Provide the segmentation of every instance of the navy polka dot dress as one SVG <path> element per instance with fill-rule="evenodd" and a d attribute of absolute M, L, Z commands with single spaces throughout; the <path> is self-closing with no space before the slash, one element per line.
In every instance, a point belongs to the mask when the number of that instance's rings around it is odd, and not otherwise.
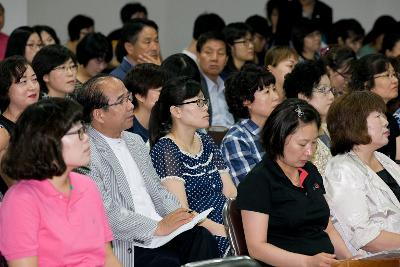
<path fill-rule="evenodd" d="M 199 213 L 212 207 L 215 209 L 208 215 L 208 218 L 223 225 L 222 212 L 226 199 L 222 192 L 223 186 L 219 171 L 225 172 L 229 171 L 222 157 L 221 151 L 207 134 L 195 132 L 201 141 L 201 150 L 197 155 L 193 155 L 180 150 L 173 140 L 167 137 L 161 138 L 154 146 L 151 151 L 151 157 L 155 168 L 161 179 L 176 179 L 184 182 L 189 208 Z M 220 252 L 221 257 L 226 255 L 229 250 L 229 242 L 226 238 L 215 236 Z"/>

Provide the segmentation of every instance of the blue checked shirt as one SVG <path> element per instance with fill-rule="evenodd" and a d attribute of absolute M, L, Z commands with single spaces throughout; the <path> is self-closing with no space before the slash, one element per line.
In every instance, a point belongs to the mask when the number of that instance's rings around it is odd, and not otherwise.
<path fill-rule="evenodd" d="M 249 119 L 244 119 L 233 125 L 227 133 L 222 141 L 221 148 L 224 159 L 229 166 L 231 175 L 236 185 L 243 181 L 248 172 L 260 161 L 265 153 L 260 142 L 260 133 L 261 129 L 252 121 Z"/>

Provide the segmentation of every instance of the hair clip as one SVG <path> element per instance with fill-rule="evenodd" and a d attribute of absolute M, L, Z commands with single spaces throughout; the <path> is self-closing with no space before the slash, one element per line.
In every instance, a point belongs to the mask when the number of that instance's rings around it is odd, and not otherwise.
<path fill-rule="evenodd" d="M 301 118 L 304 114 L 304 113 L 301 109 L 299 105 L 297 105 L 297 107 L 294 111 L 296 112 L 298 117 Z"/>

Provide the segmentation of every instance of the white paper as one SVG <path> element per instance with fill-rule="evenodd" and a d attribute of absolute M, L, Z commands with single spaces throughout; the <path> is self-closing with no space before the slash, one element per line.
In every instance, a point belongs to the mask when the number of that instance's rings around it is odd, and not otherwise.
<path fill-rule="evenodd" d="M 382 259 L 399 258 L 400 256 L 400 248 L 398 249 L 386 251 L 383 251 L 376 253 L 369 254 L 365 256 L 356 257 L 354 258 L 355 260 L 366 259 Z"/>
<path fill-rule="evenodd" d="M 175 237 L 180 234 L 186 231 L 191 229 L 201 221 L 206 218 L 207 218 L 208 214 L 215 208 L 209 208 L 196 216 L 189 222 L 183 225 L 168 235 L 164 236 L 154 236 L 151 243 L 149 245 L 145 246 L 146 245 L 135 244 L 135 246 L 137 246 L 147 248 L 157 248 L 167 243 Z"/>

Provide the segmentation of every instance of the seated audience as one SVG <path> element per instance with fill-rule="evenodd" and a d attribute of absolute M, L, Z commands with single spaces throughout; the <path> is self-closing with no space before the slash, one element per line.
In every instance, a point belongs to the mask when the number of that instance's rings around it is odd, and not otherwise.
<path fill-rule="evenodd" d="M 400 167 L 388 157 L 377 150 L 388 143 L 389 129 L 387 120 L 384 114 L 386 108 L 383 99 L 372 92 L 362 91 L 348 94 L 341 97 L 332 104 L 327 120 L 332 142 L 331 151 L 334 156 L 327 165 L 324 183 L 326 191 L 326 197 L 335 219 L 334 224 L 351 250 L 354 255 L 393 249 L 399 249 L 400 243 Z"/>
<path fill-rule="evenodd" d="M 198 130 L 209 126 L 208 104 L 203 94 L 199 83 L 185 77 L 181 77 L 168 81 L 163 87 L 159 98 L 152 111 L 150 121 L 150 133 L 151 157 L 155 168 L 164 186 L 177 197 L 182 207 L 191 209 L 199 213 L 210 208 L 214 208 L 207 219 L 200 224 L 211 232 L 215 237 L 218 243 L 220 257 L 226 256 L 229 251 L 229 242 L 226 236 L 225 228 L 223 224 L 222 211 L 227 198 L 236 197 L 236 188 L 233 183 L 227 167 L 217 146 L 207 134 L 199 132 Z"/>
<path fill-rule="evenodd" d="M 330 80 L 331 85 L 335 90 L 335 95 L 338 96 L 343 94 L 348 91 L 348 83 L 351 77 L 351 65 L 357 60 L 356 55 L 354 51 L 350 48 L 346 46 L 333 46 L 328 49 L 326 54 L 322 58 L 324 64 L 326 72 Z"/>
<path fill-rule="evenodd" d="M 25 109 L 30 105 L 38 101 L 39 97 L 39 86 L 36 75 L 31 66 L 22 56 L 12 56 L 0 62 L 0 108 L 1 112 L 0 119 L 0 160 L 9 145 L 11 135 L 14 130 L 15 123 Z M 0 182 L 0 192 L 4 194 L 13 183 L 8 177 L 1 173 Z"/>
<path fill-rule="evenodd" d="M 197 65 L 195 61 L 190 57 L 186 54 L 182 53 L 178 53 L 170 56 L 163 60 L 161 64 L 161 69 L 165 71 L 168 78 L 184 76 L 188 77 L 200 83 L 201 81 L 201 75 Z M 201 89 L 204 91 L 204 88 Z"/>
<path fill-rule="evenodd" d="M 83 266 L 109 266 L 122 267 L 112 252 L 111 241 L 113 237 L 105 212 L 101 197 L 95 183 L 85 176 L 71 171 L 75 168 L 88 164 L 90 159 L 89 140 L 84 127 L 81 123 L 82 115 L 82 109 L 80 105 L 70 100 L 56 98 L 44 100 L 30 106 L 23 112 L 17 121 L 11 141 L 1 164 L 2 171 L 17 182 L 6 194 L 1 204 L 0 215 L 0 250 L 7 260 L 10 266 Z"/>
<path fill-rule="evenodd" d="M 358 53 L 358 57 L 361 57 L 370 54 L 378 53 L 382 48 L 382 44 L 385 33 L 389 30 L 397 29 L 397 23 L 395 19 L 391 16 L 386 15 L 382 15 L 376 19 L 373 26 L 371 30 L 365 37 L 363 42 L 363 46 Z"/>
<path fill-rule="evenodd" d="M 330 139 L 326 123 L 326 117 L 330 106 L 334 99 L 334 90 L 331 86 L 330 81 L 325 71 L 321 61 L 304 61 L 297 64 L 291 73 L 288 74 L 285 78 L 284 87 L 287 98 L 299 98 L 305 100 L 317 110 L 321 119 L 321 127 L 319 127 L 319 134 L 316 142 L 317 148 L 315 152 L 311 157 L 311 161 L 322 175 L 324 174 L 326 164 L 331 157 L 330 149 Z"/>
<path fill-rule="evenodd" d="M 365 32 L 361 25 L 357 20 L 353 19 L 341 19 L 334 23 L 331 28 L 328 37 L 328 45 L 335 45 L 344 46 L 350 48 L 355 54 L 361 49 Z"/>
<path fill-rule="evenodd" d="M 197 17 L 194 23 L 193 30 L 192 39 L 188 47 L 181 52 L 185 54 L 191 58 L 195 61 L 197 61 L 197 52 L 196 48 L 198 39 L 204 33 L 212 31 L 221 32 L 224 28 L 226 26 L 224 20 L 218 15 L 214 13 L 203 13 Z"/>
<path fill-rule="evenodd" d="M 256 165 L 239 185 L 238 190 L 237 204 L 241 212 L 245 237 L 249 255 L 269 266 L 329 266 L 338 262 L 335 258 L 342 259 L 352 256 L 330 220 L 330 211 L 324 197 L 325 191 L 322 178 L 314 165 L 309 161 L 314 151 L 320 123 L 319 112 L 302 99 L 287 99 L 274 109 L 263 128 L 264 132 L 262 138 L 266 153 L 262 161 Z"/>
<path fill-rule="evenodd" d="M 64 46 L 55 44 L 47 46 L 40 50 L 32 62 L 32 66 L 37 76 L 37 79 L 40 85 L 41 92 L 44 97 L 60 97 L 62 98 L 73 92 L 75 87 L 77 72 L 77 62 L 74 54 Z"/>
<path fill-rule="evenodd" d="M 221 76 L 221 74 L 228 59 L 228 48 L 223 34 L 218 32 L 208 32 L 200 36 L 196 46 L 199 69 L 201 73 L 201 85 L 203 89 L 203 93 L 209 104 L 208 107 L 210 126 L 222 126 L 228 128 L 234 124 L 234 119 L 231 113 L 228 112 L 228 108 L 225 97 L 225 90 L 224 81 Z"/>
<path fill-rule="evenodd" d="M 102 196 L 114 236 L 113 247 L 115 253 L 124 266 L 156 267 L 160 266 L 177 267 L 188 262 L 214 258 L 218 256 L 216 242 L 210 233 L 204 227 L 197 227 L 182 233 L 164 245 L 153 248 L 149 248 L 153 240 L 171 233 L 182 225 L 191 221 L 194 215 L 186 208 L 182 208 L 177 198 L 161 185 L 160 180 L 152 164 L 148 149 L 140 136 L 124 131 L 132 126 L 133 116 L 132 94 L 127 90 L 121 80 L 108 75 L 102 74 L 92 78 L 77 92 L 77 99 L 84 107 L 85 121 L 90 122 L 88 133 L 90 140 L 91 159 L 88 168 L 82 168 L 82 172 L 87 173 L 97 184 Z"/>
<path fill-rule="evenodd" d="M 316 60 L 320 58 L 319 54 L 321 46 L 321 34 L 319 30 L 319 25 L 318 25 L 307 19 L 302 19 L 296 23 L 293 27 L 292 33 L 292 37 L 291 41 L 294 48 L 300 57 L 301 60 Z"/>
<path fill-rule="evenodd" d="M 68 31 L 69 39 L 65 45 L 67 48 L 75 54 L 77 45 L 82 38 L 85 36 L 89 33 L 94 32 L 94 20 L 91 18 L 87 16 L 83 15 L 76 15 L 69 21 L 68 26 Z"/>
<path fill-rule="evenodd" d="M 368 90 L 373 92 L 380 96 L 386 104 L 391 100 L 396 98 L 398 95 L 398 87 L 399 83 L 398 78 L 398 74 L 395 70 L 389 59 L 383 55 L 379 54 L 371 54 L 363 57 L 355 62 L 352 67 L 352 76 L 349 82 L 349 90 L 356 91 Z M 400 160 L 400 131 L 396 121 L 392 114 L 385 112 L 389 124 L 390 134 L 388 143 L 377 150 L 388 156 L 393 160 Z"/>
<path fill-rule="evenodd" d="M 253 30 L 250 26 L 243 22 L 234 22 L 236 23 L 231 23 L 226 26 L 223 31 L 225 38 L 226 43 L 229 47 L 228 52 L 228 60 L 223 72 L 221 75 L 224 80 L 228 77 L 231 73 L 239 71 L 246 62 L 253 62 L 255 57 L 254 50 Z"/>
<path fill-rule="evenodd" d="M 15 55 L 19 55 L 24 57 L 30 64 L 36 54 L 43 46 L 42 42 L 38 34 L 32 27 L 26 26 L 22 26 L 15 29 L 11 34 L 8 40 L 7 47 L 5 53 L 5 58 Z"/>
<path fill-rule="evenodd" d="M 280 99 L 282 102 L 285 97 L 285 93 L 283 87 L 284 81 L 284 77 L 293 70 L 294 66 L 297 64 L 299 57 L 296 51 L 292 48 L 288 46 L 276 46 L 268 50 L 265 57 L 265 65 L 270 72 L 274 75 L 275 79 L 275 86 Z"/>
<path fill-rule="evenodd" d="M 154 21 L 136 18 L 129 21 L 123 26 L 120 39 L 116 47 L 116 54 L 121 53 L 123 57 L 121 64 L 111 72 L 111 75 L 120 79 L 123 80 L 130 69 L 139 64 L 144 63 L 151 63 L 159 65 L 161 64 L 160 49 L 158 37 L 158 26 Z"/>
<path fill-rule="evenodd" d="M 149 121 L 152 108 L 157 101 L 159 97 L 162 86 L 165 84 L 167 78 L 165 72 L 157 65 L 150 63 L 144 63 L 134 67 L 132 70 L 130 70 L 124 80 L 124 85 L 133 96 L 133 102 L 134 107 L 133 114 L 134 112 L 133 126 L 128 129 L 127 131 L 140 135 L 145 143 L 147 143 L 149 136 Z"/>
<path fill-rule="evenodd" d="M 254 62 L 260 66 L 264 66 L 265 55 L 268 47 L 269 47 L 269 42 L 271 39 L 272 33 L 267 20 L 263 17 L 258 15 L 254 15 L 247 18 L 245 22 L 247 24 L 252 28 L 253 32 L 254 54 L 255 52 Z"/>
<path fill-rule="evenodd" d="M 78 44 L 76 50 L 76 58 L 79 64 L 77 75 L 77 79 L 76 88 L 81 87 L 83 83 L 84 83 L 92 77 L 100 73 L 105 69 L 112 58 L 113 53 L 111 44 L 103 34 L 99 33 L 88 33 Z"/>
<path fill-rule="evenodd" d="M 5 11 L 4 6 L 0 3 L 0 60 L 3 60 L 5 55 L 5 51 L 7 46 L 9 36 L 3 32 L 1 31 L 3 28 L 5 21 Z"/>
<path fill-rule="evenodd" d="M 260 133 L 268 117 L 272 111 L 281 101 L 275 87 L 275 79 L 272 74 L 261 67 L 257 67 L 252 64 L 246 64 L 240 71 L 230 76 L 225 82 L 226 88 L 225 95 L 230 111 L 234 116 L 239 121 L 230 128 L 223 139 L 221 146 L 223 156 L 230 169 L 230 173 L 236 185 L 243 181 L 248 172 L 260 161 L 265 153 L 260 141 Z"/>
<path fill-rule="evenodd" d="M 44 46 L 55 44 L 60 44 L 60 41 L 54 29 L 49 26 L 45 25 L 37 25 L 32 28 L 39 34 L 39 35 L 43 45 Z"/>
<path fill-rule="evenodd" d="M 268 0 L 265 5 L 266 17 L 268 19 L 272 34 L 272 39 L 270 42 L 270 47 L 279 46 L 288 46 L 291 38 L 291 34 L 293 23 L 292 8 L 293 2 L 286 0 Z"/>

